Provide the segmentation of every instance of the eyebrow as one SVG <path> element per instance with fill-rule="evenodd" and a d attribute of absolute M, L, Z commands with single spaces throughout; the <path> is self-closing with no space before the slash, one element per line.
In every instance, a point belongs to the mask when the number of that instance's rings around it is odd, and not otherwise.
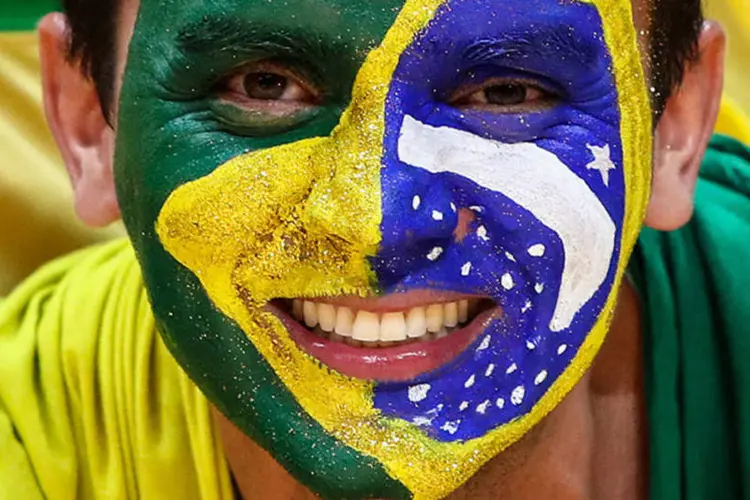
<path fill-rule="evenodd" d="M 261 22 L 231 15 L 203 15 L 199 20 L 188 23 L 178 30 L 176 38 L 177 46 L 185 56 L 198 56 L 222 53 L 242 53 L 250 51 L 261 51 L 279 57 L 312 58 L 322 59 L 341 52 L 344 47 L 335 40 L 324 33 L 312 33 L 298 27 L 291 27 L 266 21 Z"/>
<path fill-rule="evenodd" d="M 475 63 L 486 63 L 501 60 L 513 60 L 525 58 L 532 53 L 537 54 L 545 58 L 555 58 L 559 59 L 561 55 L 569 56 L 579 63 L 585 65 L 600 60 L 602 56 L 602 44 L 590 36 L 583 37 L 569 26 L 557 24 L 557 25 L 529 27 L 525 29 L 482 38 L 475 40 L 464 49 L 463 56 L 466 60 Z"/>

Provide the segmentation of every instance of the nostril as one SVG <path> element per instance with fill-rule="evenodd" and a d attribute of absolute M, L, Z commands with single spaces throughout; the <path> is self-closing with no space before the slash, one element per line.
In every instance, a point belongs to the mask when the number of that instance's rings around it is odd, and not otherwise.
<path fill-rule="evenodd" d="M 458 213 L 457 223 L 453 233 L 454 239 L 457 243 L 461 243 L 470 232 L 472 224 L 476 219 L 474 212 L 466 208 L 459 208 Z"/>

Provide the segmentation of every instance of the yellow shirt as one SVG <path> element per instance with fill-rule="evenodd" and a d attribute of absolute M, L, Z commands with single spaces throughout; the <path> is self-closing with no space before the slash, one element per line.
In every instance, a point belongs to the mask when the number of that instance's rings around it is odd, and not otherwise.
<path fill-rule="evenodd" d="M 68 499 L 73 500 L 101 499 L 233 499 L 231 481 L 217 429 L 213 423 L 209 404 L 172 358 L 157 333 L 134 254 L 127 240 L 118 240 L 105 245 L 92 247 L 57 261 L 40 270 L 0 304 L 0 500 Z"/>

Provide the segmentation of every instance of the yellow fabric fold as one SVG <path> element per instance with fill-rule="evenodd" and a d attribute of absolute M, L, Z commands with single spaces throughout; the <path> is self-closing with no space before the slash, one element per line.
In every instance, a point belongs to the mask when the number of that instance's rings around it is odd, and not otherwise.
<path fill-rule="evenodd" d="M 98 498 L 119 499 L 232 499 L 232 488 L 219 437 L 207 401 L 177 365 L 155 331 L 154 321 L 133 252 L 128 242 L 119 240 L 103 246 L 96 246 L 54 262 L 40 270 L 0 304 L 0 485 L 0 498 L 17 500 L 38 498 L 82 500 Z"/>

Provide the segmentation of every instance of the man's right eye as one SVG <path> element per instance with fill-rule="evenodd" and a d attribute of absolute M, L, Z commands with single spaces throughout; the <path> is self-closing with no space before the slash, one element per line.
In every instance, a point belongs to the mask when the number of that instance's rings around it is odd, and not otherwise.
<path fill-rule="evenodd" d="M 288 116 L 313 107 L 319 103 L 319 93 L 303 79 L 284 67 L 275 63 L 261 62 L 244 67 L 226 79 L 220 87 L 219 96 L 224 102 L 254 113 L 280 117 Z"/>

